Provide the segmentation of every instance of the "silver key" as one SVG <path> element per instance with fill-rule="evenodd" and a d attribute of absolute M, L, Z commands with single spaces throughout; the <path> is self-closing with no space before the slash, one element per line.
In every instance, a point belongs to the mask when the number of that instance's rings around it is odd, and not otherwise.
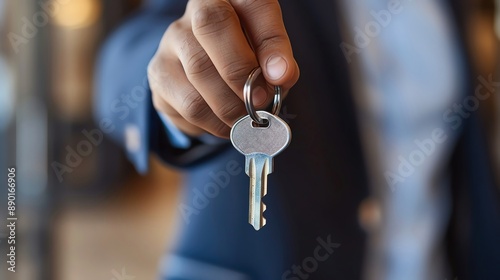
<path fill-rule="evenodd" d="M 248 115 L 240 119 L 233 125 L 230 136 L 232 142 L 234 147 L 245 156 L 245 170 L 250 179 L 249 219 L 249 223 L 257 230 L 263 227 L 266 223 L 263 213 L 266 209 L 265 205 L 262 201 L 262 197 L 266 195 L 267 191 L 267 175 L 273 172 L 273 158 L 287 147 L 291 140 L 291 131 L 288 125 L 283 120 L 276 116 L 265 111 L 258 111 L 257 114 L 262 118 L 267 120 L 268 125 L 264 127 L 256 126 L 251 117 Z"/>

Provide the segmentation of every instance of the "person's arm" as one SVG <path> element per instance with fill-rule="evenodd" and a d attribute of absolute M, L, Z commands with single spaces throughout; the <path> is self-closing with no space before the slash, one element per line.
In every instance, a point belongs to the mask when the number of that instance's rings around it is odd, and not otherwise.
<path fill-rule="evenodd" d="M 98 93 L 97 110 L 99 118 L 108 118 L 116 127 L 113 136 L 125 146 L 139 171 L 144 172 L 147 168 L 148 151 L 153 151 L 168 163 L 179 166 L 188 166 L 199 162 L 227 145 L 216 142 L 211 144 L 199 140 L 208 133 L 227 140 L 232 123 L 247 113 L 243 102 L 243 86 L 251 70 L 260 65 L 269 88 L 281 84 L 285 97 L 288 90 L 298 80 L 299 72 L 284 25 L 278 0 L 241 1 L 237 0 L 198 0 L 184 1 L 150 0 L 141 14 L 130 21 L 114 34 L 103 51 L 98 78 Z M 166 116 L 175 127 L 190 137 L 190 148 L 174 148 L 169 139 L 173 133 L 166 133 L 166 124 L 158 115 Z M 254 92 L 254 102 L 257 108 L 265 108 L 274 98 L 273 92 L 262 89 Z"/>
<path fill-rule="evenodd" d="M 250 72 L 257 67 L 261 67 L 263 75 L 258 78 L 258 85 L 253 94 L 253 103 L 257 109 L 264 109 L 274 98 L 272 87 L 278 85 L 282 87 L 285 96 L 298 79 L 299 71 L 283 21 L 280 6 L 278 0 L 243 1 L 239 0 L 190 0 L 183 16 L 171 24 L 165 33 L 159 47 L 148 68 L 148 76 L 151 83 L 153 105 L 158 111 L 164 114 L 182 131 L 194 137 L 208 133 L 221 138 L 229 138 L 229 133 L 233 123 L 247 113 L 243 101 L 243 86 Z"/>
<path fill-rule="evenodd" d="M 140 173 L 147 172 L 149 152 L 154 152 L 171 165 L 185 167 L 196 163 L 211 154 L 221 149 L 221 145 L 203 144 L 195 139 L 189 139 L 188 147 L 180 145 L 167 130 L 165 125 L 152 105 L 147 72 L 147 66 L 157 49 L 162 36 L 169 25 L 183 14 L 187 0 L 164 1 L 151 0 L 146 3 L 141 11 L 112 34 L 103 47 L 98 63 L 96 76 L 95 115 L 96 120 L 101 129 L 121 145 L 126 148 L 128 156 Z"/>

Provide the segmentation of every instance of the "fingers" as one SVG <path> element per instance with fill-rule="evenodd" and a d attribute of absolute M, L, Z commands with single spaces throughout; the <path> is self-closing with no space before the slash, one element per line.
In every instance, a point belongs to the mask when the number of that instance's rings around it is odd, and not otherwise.
<path fill-rule="evenodd" d="M 206 131 L 220 137 L 228 137 L 230 128 L 237 119 L 247 113 L 243 102 L 243 87 L 251 70 L 260 65 L 264 74 L 258 77 L 254 84 L 253 99 L 254 106 L 260 109 L 272 102 L 275 93 L 270 85 L 283 85 L 284 96 L 299 78 L 299 72 L 281 16 L 281 11 L 277 0 L 189 0 L 185 15 L 170 25 L 166 32 L 158 49 L 148 68 L 148 74 L 153 95 L 153 102 L 158 111 L 167 114 L 170 120 L 180 129 L 190 135 L 195 136 Z"/>
<path fill-rule="evenodd" d="M 282 18 L 281 9 L 277 0 L 230 0 L 230 1 L 242 22 L 243 26 L 256 53 L 259 63 L 268 82 L 273 85 L 281 85 L 285 91 L 292 87 L 297 81 L 299 77 L 299 70 L 296 62 L 293 56 L 292 48 Z"/>
<path fill-rule="evenodd" d="M 190 0 L 188 7 L 193 33 L 197 40 L 206 52 L 220 75 L 230 88 L 242 98 L 242 87 L 250 71 L 259 65 L 262 67 L 265 79 L 271 84 L 283 86 L 285 92 L 295 84 L 299 76 L 299 72 L 285 28 L 281 15 L 281 10 L 276 0 Z M 273 97 L 272 91 L 267 93 L 265 102 L 269 103 Z"/>
<path fill-rule="evenodd" d="M 174 60 L 162 60 L 153 62 L 154 58 L 148 69 L 148 74 L 151 90 L 154 92 L 153 97 L 153 103 L 156 109 L 160 112 L 168 115 L 177 127 L 190 135 L 195 136 L 199 135 L 201 129 L 219 137 L 228 138 L 230 130 L 230 127 L 220 120 L 214 113 L 203 98 L 187 79 L 179 62 Z M 179 121 L 178 116 L 181 116 L 186 122 Z"/>
<path fill-rule="evenodd" d="M 188 10 L 192 10 L 191 21 L 193 33 L 197 40 L 206 52 L 213 64 L 219 74 L 232 91 L 236 93 L 243 100 L 243 86 L 251 70 L 258 66 L 257 59 L 253 51 L 248 43 L 235 10 L 229 2 L 220 0 L 191 0 L 188 5 Z"/>
<path fill-rule="evenodd" d="M 182 40 L 177 40 L 172 45 L 177 56 L 184 69 L 187 79 L 206 101 L 208 105 L 219 118 L 230 127 L 239 118 L 245 114 L 244 104 L 241 100 L 226 83 L 220 75 L 205 50 L 198 42 L 191 30 L 177 31 L 176 37 L 182 37 Z M 267 98 L 264 93 L 263 100 L 257 100 L 256 102 L 261 103 L 265 102 Z"/>

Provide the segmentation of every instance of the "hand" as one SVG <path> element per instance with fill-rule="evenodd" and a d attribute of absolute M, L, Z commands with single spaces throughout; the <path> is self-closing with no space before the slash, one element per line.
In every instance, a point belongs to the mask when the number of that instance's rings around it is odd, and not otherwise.
<path fill-rule="evenodd" d="M 178 128 L 189 135 L 194 136 L 207 132 L 219 137 L 228 138 L 231 127 L 235 121 L 246 114 L 243 98 L 243 86 L 251 70 L 260 65 L 265 79 L 260 82 L 265 86 L 256 87 L 253 93 L 253 102 L 256 108 L 264 108 L 273 100 L 274 94 L 271 85 L 281 85 L 285 95 L 298 79 L 299 70 L 293 55 L 291 45 L 283 23 L 280 6 L 277 0 L 189 0 L 185 14 L 178 20 L 172 23 L 165 33 L 157 51 L 148 67 L 148 76 L 152 92 L 153 104 L 158 111 L 167 115 Z"/>

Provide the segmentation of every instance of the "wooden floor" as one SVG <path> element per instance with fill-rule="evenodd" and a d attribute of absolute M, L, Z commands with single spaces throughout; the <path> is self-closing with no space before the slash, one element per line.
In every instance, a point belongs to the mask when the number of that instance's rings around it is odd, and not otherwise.
<path fill-rule="evenodd" d="M 145 177 L 136 177 L 129 181 L 118 194 L 90 206 L 66 206 L 56 219 L 56 227 L 54 241 L 56 245 L 55 255 L 57 280 L 113 280 L 132 279 L 123 276 L 135 276 L 135 280 L 143 280 L 156 279 L 159 260 L 165 250 L 170 246 L 173 236 L 176 232 L 176 222 L 177 214 L 176 209 L 180 179 L 178 174 L 154 162 L 149 175 Z"/>

